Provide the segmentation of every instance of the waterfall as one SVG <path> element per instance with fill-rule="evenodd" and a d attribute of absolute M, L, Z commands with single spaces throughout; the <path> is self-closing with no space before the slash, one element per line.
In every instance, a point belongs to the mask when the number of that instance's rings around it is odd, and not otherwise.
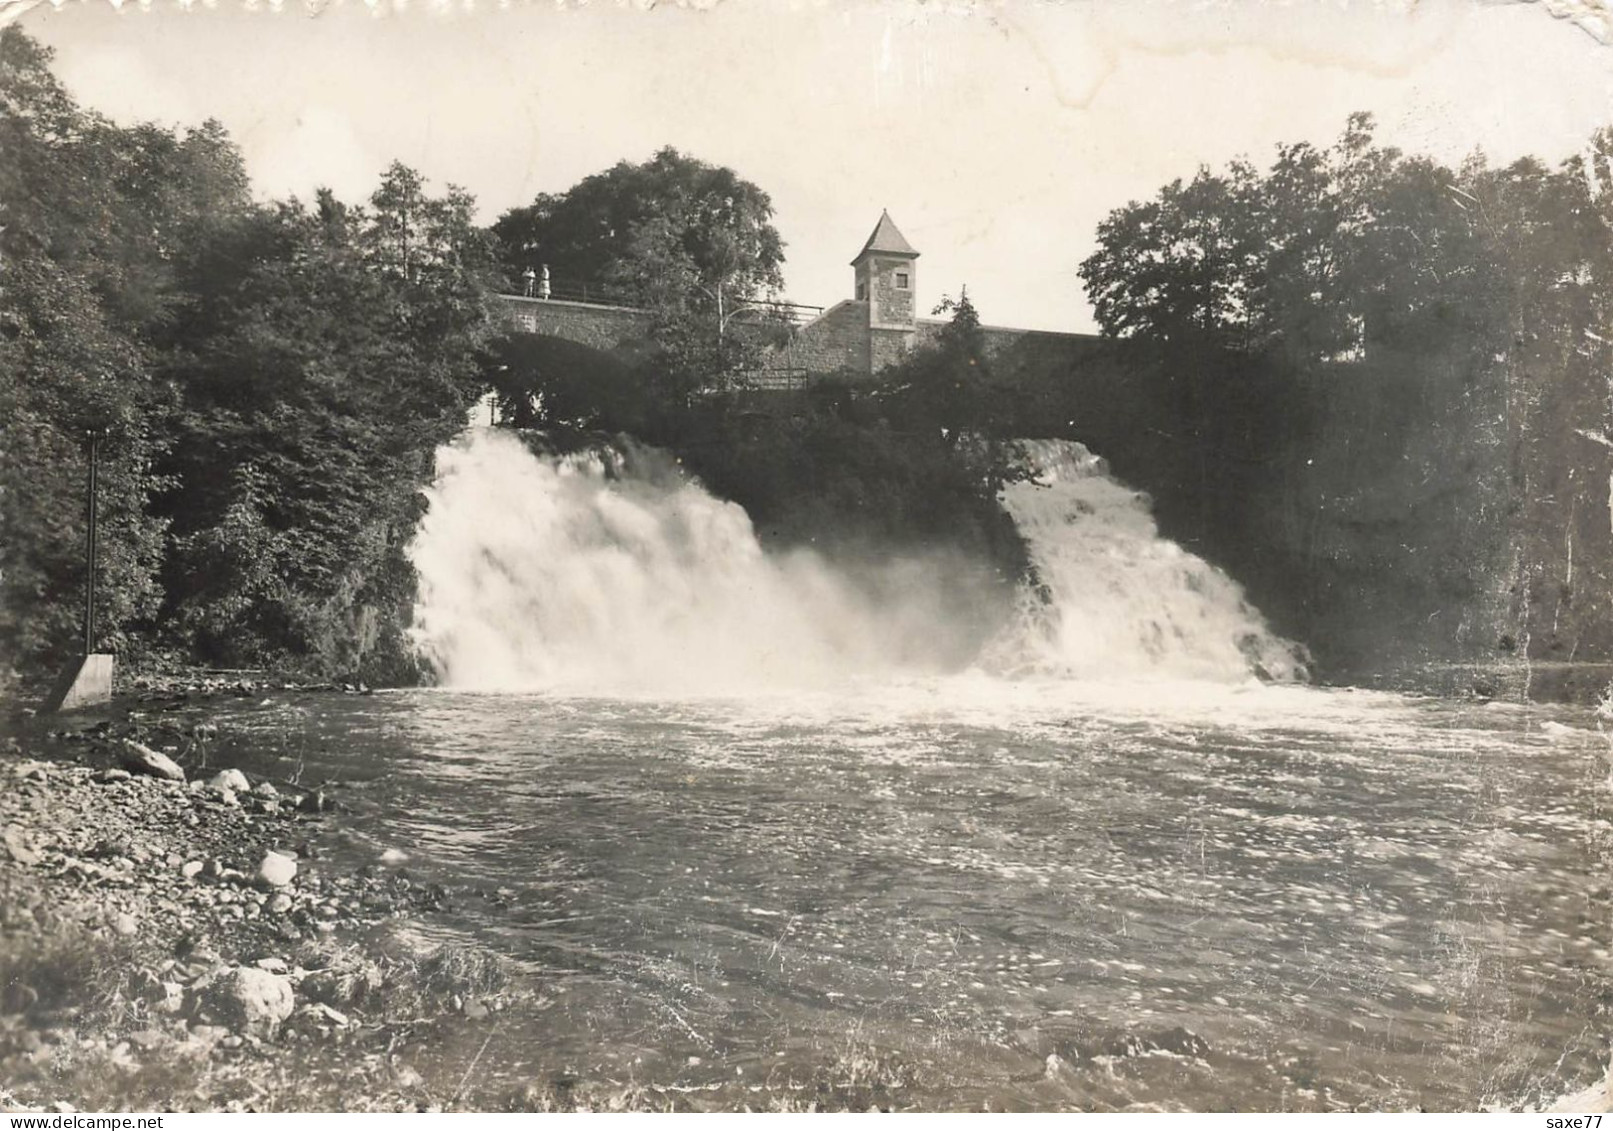
<path fill-rule="evenodd" d="M 537 456 L 515 434 L 474 428 L 438 454 L 438 479 L 427 494 L 428 509 L 409 552 L 420 578 L 415 633 L 445 685 L 481 688 L 573 687 L 587 689 L 722 690 L 829 682 L 843 673 L 881 668 L 883 621 L 819 561 L 805 554 L 775 558 L 764 553 L 744 509 L 709 495 L 664 453 L 648 448 L 603 446 L 567 455 Z"/>
<path fill-rule="evenodd" d="M 662 451 L 609 444 L 566 455 L 536 455 L 515 434 L 475 427 L 438 453 L 438 475 L 409 554 L 420 576 L 415 635 L 443 684 L 454 687 L 727 692 L 762 687 L 829 685 L 851 678 L 934 672 L 950 663 L 959 635 L 938 592 L 943 574 L 914 559 L 885 562 L 878 586 L 805 552 L 782 555 L 764 553 L 744 509 L 711 496 Z M 1049 442 L 1024 445 L 1042 483 L 1015 483 L 1003 500 L 1029 541 L 1040 584 L 1022 594 L 1018 615 L 979 656 L 979 665 L 1006 675 L 1073 676 L 1148 675 L 1242 680 L 1254 671 L 1280 680 L 1301 674 L 1292 649 L 1270 635 L 1229 578 L 1158 536 L 1143 498 L 1105 476 L 1100 461 L 1078 445 Z"/>
<path fill-rule="evenodd" d="M 1103 460 L 1075 441 L 1019 441 L 1024 467 L 1033 477 L 1007 486 L 1002 501 L 1026 540 L 1039 585 L 1022 593 L 1015 623 L 991 647 L 991 666 L 1006 673 L 1098 678 L 1159 675 L 1191 679 L 1233 680 L 1251 674 L 1282 682 L 1306 679 L 1304 650 L 1274 635 L 1231 577 L 1159 534 L 1146 496 L 1111 478 Z"/>

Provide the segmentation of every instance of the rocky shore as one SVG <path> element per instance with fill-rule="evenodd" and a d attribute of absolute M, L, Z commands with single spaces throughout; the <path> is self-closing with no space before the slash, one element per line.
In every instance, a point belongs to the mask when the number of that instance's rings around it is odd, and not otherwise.
<path fill-rule="evenodd" d="M 386 861 L 336 861 L 319 846 L 342 803 L 320 790 L 300 791 L 205 762 L 209 723 L 171 710 L 219 694 L 258 694 L 263 687 L 240 680 L 175 682 L 156 680 L 97 716 L 11 719 L 0 764 L 0 1110 L 401 1110 L 509 1107 L 513 1093 L 533 1106 L 530 1085 L 478 1075 L 474 1055 L 490 1020 L 534 989 L 508 962 L 475 947 L 426 941 L 455 894 L 418 881 Z"/>

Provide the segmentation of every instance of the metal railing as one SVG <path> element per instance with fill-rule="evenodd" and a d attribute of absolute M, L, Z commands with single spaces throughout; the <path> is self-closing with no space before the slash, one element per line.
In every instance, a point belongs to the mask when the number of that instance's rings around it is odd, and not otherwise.
<path fill-rule="evenodd" d="M 797 391 L 805 389 L 811 382 L 812 372 L 804 367 L 781 367 L 736 374 L 734 381 L 736 388 L 747 391 Z"/>
<path fill-rule="evenodd" d="M 561 301 L 588 305 L 613 306 L 642 309 L 634 297 L 618 289 L 584 284 L 576 287 L 560 288 L 551 287 L 547 296 L 504 293 L 500 297 L 526 302 Z M 797 327 L 812 321 L 823 313 L 825 307 L 782 300 L 766 300 L 747 303 L 733 315 L 737 325 L 742 318 L 747 325 L 771 317 L 776 320 Z M 760 318 L 743 318 L 752 313 Z"/>

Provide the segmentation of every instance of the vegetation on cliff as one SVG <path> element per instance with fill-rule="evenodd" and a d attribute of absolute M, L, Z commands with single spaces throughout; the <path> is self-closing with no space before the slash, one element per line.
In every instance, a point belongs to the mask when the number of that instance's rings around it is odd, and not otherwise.
<path fill-rule="evenodd" d="M 1117 417 L 1102 388 L 1072 384 L 1056 415 L 1112 460 L 1118 474 L 1156 494 L 1164 529 L 1230 568 L 1282 630 L 1310 642 L 1324 669 L 1345 677 L 1421 662 L 1507 658 L 1607 660 L 1613 652 L 1608 511 L 1609 309 L 1613 309 L 1613 190 L 1607 183 L 1613 136 L 1604 131 L 1555 171 L 1530 158 L 1496 169 L 1477 154 L 1455 169 L 1375 144 L 1370 118 L 1357 114 L 1335 146 L 1284 145 L 1267 171 L 1244 162 L 1165 186 L 1153 199 L 1119 208 L 1105 222 L 1082 274 L 1132 401 L 1150 405 L 1147 426 Z"/>
<path fill-rule="evenodd" d="M 415 172 L 394 164 L 365 207 L 347 207 L 323 191 L 316 202 L 253 202 L 238 151 L 216 123 L 177 132 L 149 125 L 121 128 L 76 105 L 49 71 L 50 54 L 13 26 L 0 33 L 0 209 L 0 663 L 0 681 L 49 672 L 80 640 L 88 430 L 105 431 L 100 447 L 101 553 L 97 646 L 122 652 L 158 650 L 225 666 L 268 665 L 396 680 L 415 675 L 402 636 L 413 597 L 413 576 L 401 551 L 414 526 L 435 447 L 457 431 L 483 383 L 477 350 L 487 335 L 485 304 L 493 269 L 489 240 L 472 222 L 470 197 L 454 189 L 434 197 Z"/>

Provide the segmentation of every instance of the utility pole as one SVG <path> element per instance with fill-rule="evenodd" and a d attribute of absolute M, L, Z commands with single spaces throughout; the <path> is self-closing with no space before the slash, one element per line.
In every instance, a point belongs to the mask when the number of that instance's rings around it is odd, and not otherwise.
<path fill-rule="evenodd" d="M 42 709 L 47 713 L 106 703 L 111 699 L 115 660 L 111 654 L 96 652 L 97 637 L 95 624 L 98 534 L 98 468 L 99 446 L 108 433 L 106 426 L 91 426 L 84 429 L 89 455 L 86 506 L 85 608 L 82 655 L 71 661 L 54 686 Z"/>
<path fill-rule="evenodd" d="M 87 497 L 86 569 L 84 635 L 83 655 L 87 657 L 95 654 L 95 597 L 97 573 L 98 481 L 98 457 L 99 443 L 106 433 L 106 428 L 90 428 L 85 430 L 89 448 L 89 463 Z"/>

